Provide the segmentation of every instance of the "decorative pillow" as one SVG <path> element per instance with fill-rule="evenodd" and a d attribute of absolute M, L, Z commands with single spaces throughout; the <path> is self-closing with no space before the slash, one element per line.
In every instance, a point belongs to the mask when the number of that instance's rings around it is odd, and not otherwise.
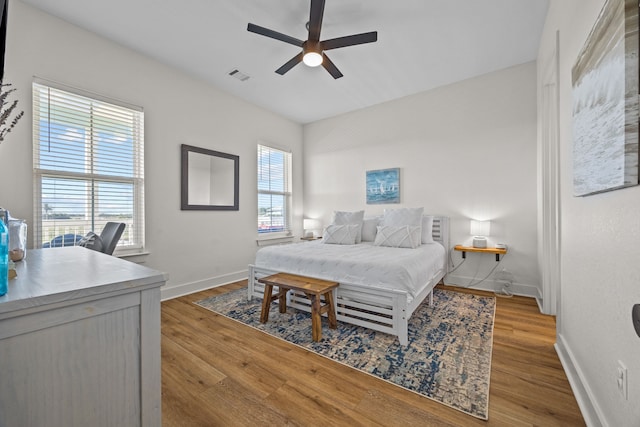
<path fill-rule="evenodd" d="M 379 218 L 366 218 L 363 220 L 362 233 L 361 238 L 362 236 L 362 241 L 374 242 L 377 232 L 377 227 L 379 223 Z"/>
<path fill-rule="evenodd" d="M 434 243 L 433 236 L 433 216 L 423 216 L 422 221 L 421 241 L 423 245 L 424 244 Z"/>
<path fill-rule="evenodd" d="M 388 226 L 394 226 L 398 227 L 403 226 L 421 226 L 424 208 L 401 208 L 399 209 L 385 209 L 381 225 Z"/>
<path fill-rule="evenodd" d="M 400 248 L 415 248 L 421 245 L 419 240 L 420 234 L 420 227 L 415 226 L 409 227 L 411 226 L 378 226 L 376 237 L 374 243 L 375 246 L 384 246 Z"/>
<path fill-rule="evenodd" d="M 334 214 L 332 222 L 333 225 L 358 225 L 356 240 L 356 243 L 360 243 L 362 240 L 362 229 L 364 213 L 364 209 L 360 211 L 352 212 L 338 211 L 334 211 Z"/>
<path fill-rule="evenodd" d="M 422 222 L 424 208 L 401 208 L 397 209 L 385 209 L 383 218 L 380 225 L 398 227 L 404 226 L 409 226 L 412 234 L 412 242 L 418 246 L 421 244 Z"/>
<path fill-rule="evenodd" d="M 92 232 L 90 232 L 78 242 L 78 246 L 80 246 L 100 252 L 102 252 L 103 248 L 103 242 L 100 236 Z"/>
<path fill-rule="evenodd" d="M 326 227 L 323 234 L 322 243 L 327 244 L 352 245 L 356 243 L 357 231 L 361 228 L 359 225 L 353 224 L 337 225 L 333 224 Z"/>

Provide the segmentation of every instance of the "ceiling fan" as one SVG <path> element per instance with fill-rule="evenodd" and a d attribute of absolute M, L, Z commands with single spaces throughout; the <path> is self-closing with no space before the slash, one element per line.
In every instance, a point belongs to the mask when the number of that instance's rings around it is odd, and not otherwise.
<path fill-rule="evenodd" d="M 377 42 L 377 31 L 347 36 L 320 41 L 320 35 L 324 11 L 325 0 L 311 0 L 310 17 L 307 24 L 308 32 L 308 39 L 305 41 L 250 23 L 248 25 L 247 30 L 251 32 L 285 42 L 303 48 L 301 52 L 275 71 L 282 76 L 300 62 L 304 62 L 307 65 L 313 67 L 321 65 L 336 79 L 344 76 L 335 65 L 327 56 L 324 51 L 338 48 L 374 42 Z"/>

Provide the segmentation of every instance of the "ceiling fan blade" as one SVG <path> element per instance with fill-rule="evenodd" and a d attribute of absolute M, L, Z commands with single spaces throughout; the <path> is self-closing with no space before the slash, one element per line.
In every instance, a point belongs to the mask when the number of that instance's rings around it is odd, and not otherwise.
<path fill-rule="evenodd" d="M 304 41 L 295 38 L 272 30 L 250 23 L 249 22 L 247 29 L 248 31 L 271 38 L 291 44 L 302 48 Z"/>
<path fill-rule="evenodd" d="M 311 0 L 311 4 L 309 26 L 309 35 L 308 39 L 315 42 L 319 41 L 322 23 L 325 4 L 325 0 Z"/>
<path fill-rule="evenodd" d="M 303 53 L 301 52 L 286 63 L 276 70 L 276 73 L 283 75 L 291 69 L 296 65 L 302 61 L 303 57 Z"/>
<path fill-rule="evenodd" d="M 337 78 L 343 77 L 343 75 L 338 69 L 332 61 L 323 53 L 323 55 L 322 53 L 323 59 L 322 66 L 332 75 L 334 79 L 339 79 Z"/>
<path fill-rule="evenodd" d="M 370 32 L 336 38 L 323 41 L 320 43 L 322 50 L 327 50 L 368 43 L 375 42 L 377 41 L 377 31 L 373 31 L 375 32 Z"/>

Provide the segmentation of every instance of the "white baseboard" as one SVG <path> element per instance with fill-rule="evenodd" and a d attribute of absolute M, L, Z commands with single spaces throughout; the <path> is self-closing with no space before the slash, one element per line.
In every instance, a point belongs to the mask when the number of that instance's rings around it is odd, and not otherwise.
<path fill-rule="evenodd" d="M 536 298 L 539 298 L 539 291 L 537 286 L 519 283 L 513 283 L 510 288 L 510 292 L 514 295 Z M 474 283 L 476 280 L 472 277 L 470 277 L 450 274 L 444 277 L 444 283 L 447 285 L 462 287 L 467 289 L 469 283 Z M 470 288 L 473 289 L 488 291 L 492 292 L 501 291 L 503 285 L 491 279 L 488 279 Z"/>
<path fill-rule="evenodd" d="M 249 271 L 245 270 L 193 282 L 167 287 L 166 286 L 161 288 L 161 299 L 162 301 L 171 299 L 197 292 L 204 290 L 247 279 Z"/>
<path fill-rule="evenodd" d="M 562 335 L 558 334 L 555 348 L 568 379 L 573 392 L 584 419 L 587 426 L 591 427 L 608 426 L 602 412 L 596 402 L 589 386 L 584 379 L 581 369 L 576 363 L 572 353 L 566 341 Z"/>
<path fill-rule="evenodd" d="M 541 298 L 542 297 L 536 297 L 536 301 L 539 309 L 541 313 L 546 314 L 548 314 L 543 312 L 543 302 Z"/>

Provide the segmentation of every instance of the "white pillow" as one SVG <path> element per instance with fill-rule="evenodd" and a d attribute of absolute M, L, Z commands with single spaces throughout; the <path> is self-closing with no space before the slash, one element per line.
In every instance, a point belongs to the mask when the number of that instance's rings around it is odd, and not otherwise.
<path fill-rule="evenodd" d="M 357 230 L 361 227 L 355 224 L 347 225 L 333 225 L 333 224 L 326 227 L 324 231 L 323 236 L 322 242 L 326 244 L 352 245 L 356 243 Z"/>
<path fill-rule="evenodd" d="M 385 246 L 399 248 L 415 248 L 420 246 L 420 233 L 419 231 L 420 227 L 415 226 L 409 227 L 411 226 L 378 226 L 377 231 L 376 238 L 374 242 L 374 246 Z M 416 234 L 416 228 L 418 231 Z"/>
<path fill-rule="evenodd" d="M 433 220 L 434 220 L 433 216 L 423 216 L 422 221 L 421 241 L 423 245 L 424 244 L 434 243 L 433 236 Z"/>
<path fill-rule="evenodd" d="M 354 224 L 359 226 L 358 227 L 356 239 L 356 243 L 360 243 L 362 240 L 362 229 L 364 213 L 364 209 L 360 211 L 352 212 L 338 211 L 334 211 L 334 215 L 333 217 L 332 224 L 337 225 L 350 225 Z"/>
<path fill-rule="evenodd" d="M 401 208 L 397 209 L 385 209 L 383 218 L 380 225 L 387 226 L 399 227 L 404 226 L 409 226 L 413 241 L 418 246 L 421 244 L 422 222 L 424 208 Z"/>
<path fill-rule="evenodd" d="M 421 228 L 424 208 L 401 208 L 397 209 L 385 209 L 381 225 L 388 226 L 394 226 L 398 227 L 403 226 L 420 226 Z"/>
<path fill-rule="evenodd" d="M 377 227 L 379 223 L 379 218 L 366 218 L 363 220 L 362 233 L 362 241 L 374 242 L 377 232 Z"/>

